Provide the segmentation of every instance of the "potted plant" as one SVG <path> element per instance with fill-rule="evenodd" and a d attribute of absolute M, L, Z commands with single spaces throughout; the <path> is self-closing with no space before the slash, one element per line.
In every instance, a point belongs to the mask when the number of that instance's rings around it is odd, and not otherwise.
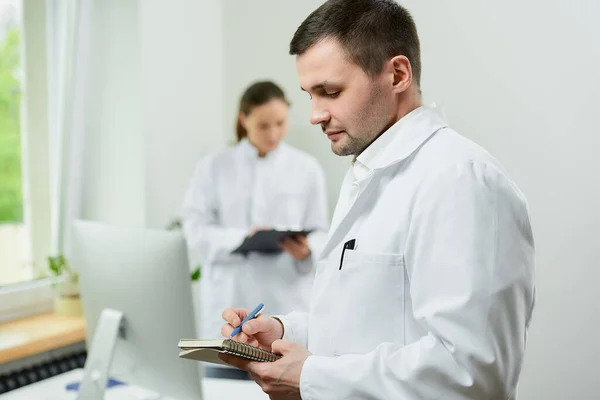
<path fill-rule="evenodd" d="M 55 257 L 48 257 L 49 268 L 54 279 L 53 286 L 56 292 L 54 300 L 54 309 L 56 314 L 68 316 L 82 316 L 82 309 L 77 272 L 70 267 L 68 261 L 62 253 Z"/>

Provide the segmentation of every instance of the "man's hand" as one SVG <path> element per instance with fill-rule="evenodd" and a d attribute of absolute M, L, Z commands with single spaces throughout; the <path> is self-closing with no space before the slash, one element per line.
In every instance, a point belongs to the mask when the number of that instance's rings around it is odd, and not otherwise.
<path fill-rule="evenodd" d="M 280 242 L 280 246 L 289 254 L 295 259 L 299 261 L 304 260 L 309 257 L 311 253 L 306 236 L 302 235 L 296 236 L 287 236 Z"/>
<path fill-rule="evenodd" d="M 271 400 L 287 399 L 301 399 L 300 390 L 300 378 L 303 365 L 306 360 L 311 354 L 308 350 L 294 342 L 281 340 L 278 340 L 272 343 L 272 352 L 283 355 L 278 361 L 272 362 L 260 362 L 250 361 L 243 358 L 225 354 L 219 354 L 219 357 L 227 363 L 241 369 L 249 372 L 253 378 L 269 396 Z"/>
<path fill-rule="evenodd" d="M 258 317 L 247 322 L 242 327 L 242 331 L 233 338 L 240 342 L 245 343 L 271 351 L 271 346 L 273 342 L 283 337 L 283 327 L 280 321 L 272 317 L 264 315 L 259 315 Z M 222 326 L 221 334 L 228 338 L 232 332 L 250 312 L 250 310 L 241 308 L 228 308 L 223 312 L 222 317 L 228 323 Z"/>

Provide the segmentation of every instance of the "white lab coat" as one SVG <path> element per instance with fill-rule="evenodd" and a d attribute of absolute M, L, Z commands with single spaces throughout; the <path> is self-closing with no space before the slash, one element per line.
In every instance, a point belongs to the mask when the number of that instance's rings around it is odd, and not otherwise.
<path fill-rule="evenodd" d="M 534 247 L 526 200 L 502 166 L 483 149 L 449 128 L 436 108 L 420 107 L 394 125 L 361 154 L 345 178 L 328 237 L 318 264 L 309 314 L 294 312 L 282 317 L 286 338 L 305 345 L 312 354 L 303 365 L 300 387 L 303 400 L 342 399 L 420 400 L 425 399 L 472 400 L 513 399 L 524 355 L 526 336 L 534 303 Z M 355 250 L 346 249 L 342 260 L 342 245 L 355 238 Z"/>
<path fill-rule="evenodd" d="M 223 323 L 221 316 L 223 309 L 230 307 L 244 307 L 252 309 L 261 302 L 265 304 L 264 312 L 279 313 L 292 309 L 307 310 L 314 272 L 313 265 L 325 239 L 328 223 L 324 174 L 318 162 L 311 156 L 284 143 L 261 159 L 257 151 L 246 139 L 239 144 L 207 157 L 198 164 L 185 197 L 182 212 L 182 222 L 192 264 L 201 263 L 199 332 L 204 337 L 220 337 Z M 246 256 L 231 254 L 254 226 L 281 227 L 315 229 L 308 237 L 312 256 L 300 263 L 284 252 L 278 255 L 263 255 L 252 253 Z"/>

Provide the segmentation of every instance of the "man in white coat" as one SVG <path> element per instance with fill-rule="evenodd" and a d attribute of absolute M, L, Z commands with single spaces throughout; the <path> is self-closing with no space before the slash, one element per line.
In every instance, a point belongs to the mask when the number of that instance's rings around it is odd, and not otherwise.
<path fill-rule="evenodd" d="M 248 371 L 271 398 L 416 400 L 427 399 L 514 399 L 525 350 L 527 333 L 534 304 L 534 246 L 526 200 L 502 166 L 482 148 L 450 129 L 438 109 L 422 105 L 420 86 L 421 71 L 419 41 L 414 21 L 408 12 L 392 0 L 328 0 L 300 25 L 291 42 L 290 53 L 295 56 L 301 87 L 312 97 L 311 123 L 320 125 L 336 154 L 355 156 L 343 183 L 326 244 L 319 258 L 309 312 L 273 317 L 263 315 L 244 324 L 238 340 L 265 347 L 283 356 L 274 363 L 249 362 L 232 356 L 222 356 L 226 362 Z M 228 335 L 249 310 L 226 309 L 222 333 Z"/>

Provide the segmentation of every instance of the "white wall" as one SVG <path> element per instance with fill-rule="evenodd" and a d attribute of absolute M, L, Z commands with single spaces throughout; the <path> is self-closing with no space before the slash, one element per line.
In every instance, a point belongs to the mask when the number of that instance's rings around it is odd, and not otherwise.
<path fill-rule="evenodd" d="M 222 126 L 221 8 L 218 1 L 172 0 L 168 4 L 158 1 L 131 1 L 107 0 L 94 2 L 89 101 L 85 147 L 84 218 L 120 225 L 164 228 L 177 214 L 195 164 L 201 156 L 225 144 Z"/>
<path fill-rule="evenodd" d="M 465 0 L 459 2 L 406 0 L 402 2 L 414 13 L 422 41 L 424 99 L 442 104 L 453 128 L 483 145 L 505 164 L 529 199 L 537 247 L 537 272 L 538 302 L 520 387 L 520 400 L 596 399 L 600 390 L 600 382 L 596 377 L 600 346 L 596 333 L 600 328 L 600 313 L 595 310 L 600 302 L 596 289 L 600 274 L 595 265 L 599 256 L 596 227 L 600 225 L 600 183 L 595 175 L 600 169 L 600 158 L 596 154 L 600 144 L 600 137 L 594 115 L 600 105 L 600 76 L 597 72 L 600 61 L 600 27 L 594 23 L 600 12 L 600 3 L 590 0 L 550 1 L 545 0 L 488 2 Z M 316 154 L 327 172 L 330 202 L 334 203 L 341 178 L 348 161 L 331 155 L 328 144 L 319 129 L 308 125 L 310 105 L 306 95 L 299 91 L 293 57 L 287 55 L 287 46 L 297 26 L 321 1 L 284 2 L 276 0 L 253 2 L 226 0 L 224 5 L 225 49 L 225 127 L 232 127 L 239 94 L 250 80 L 269 77 L 282 85 L 293 102 L 289 142 Z"/>
<path fill-rule="evenodd" d="M 222 87 L 223 83 L 221 6 L 219 0 L 171 0 L 167 3 L 160 1 L 141 1 L 142 73 L 142 113 L 145 150 L 145 172 L 146 226 L 156 228 L 165 227 L 178 213 L 195 164 L 205 154 L 224 145 L 225 139 L 222 124 Z"/>
<path fill-rule="evenodd" d="M 141 101 L 141 76 L 139 6 L 138 1 L 93 1 L 90 61 L 90 86 L 87 96 L 88 102 L 85 145 L 83 212 L 83 218 L 127 226 L 144 226 L 144 176 Z"/>

